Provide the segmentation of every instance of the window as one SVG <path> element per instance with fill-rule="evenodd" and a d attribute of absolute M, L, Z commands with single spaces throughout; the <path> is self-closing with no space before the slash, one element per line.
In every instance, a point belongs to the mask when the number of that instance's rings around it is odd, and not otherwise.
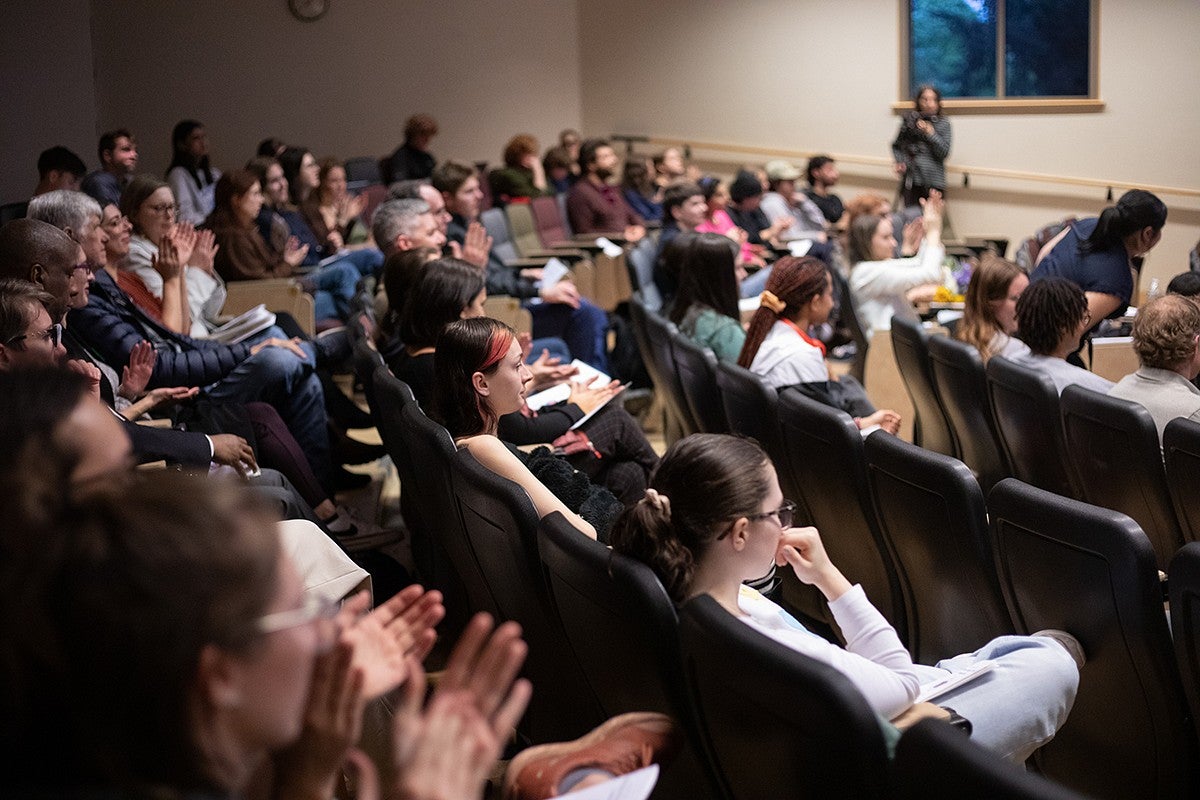
<path fill-rule="evenodd" d="M 903 6 L 908 13 L 907 40 L 904 47 L 907 57 L 907 97 L 911 97 L 918 86 L 927 83 L 937 86 L 945 97 L 1002 100 L 1020 100 L 1028 98 L 1095 98 L 1096 0 L 905 0 Z"/>

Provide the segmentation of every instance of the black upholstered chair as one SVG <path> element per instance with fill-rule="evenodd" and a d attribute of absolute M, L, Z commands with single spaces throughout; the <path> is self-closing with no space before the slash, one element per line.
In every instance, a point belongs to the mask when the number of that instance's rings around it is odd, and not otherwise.
<path fill-rule="evenodd" d="M 726 433 L 730 430 L 716 384 L 716 357 L 707 349 L 700 346 L 678 331 L 671 331 L 671 345 L 676 369 L 684 399 L 700 432 L 713 433 Z"/>
<path fill-rule="evenodd" d="M 669 444 L 695 430 L 692 424 L 691 415 L 682 396 L 682 389 L 674 364 L 674 359 L 670 344 L 669 323 L 655 312 L 650 311 L 637 296 L 630 300 L 631 320 L 641 356 L 655 389 L 655 395 L 663 405 L 665 416 L 664 434 Z"/>
<path fill-rule="evenodd" d="M 450 500 L 449 485 L 449 461 L 454 451 L 454 445 L 445 429 L 425 417 L 407 384 L 395 378 L 385 364 L 378 364 L 371 382 L 376 400 L 378 429 L 386 450 L 396 467 L 401 486 L 401 511 L 410 535 L 411 549 L 420 580 L 429 587 L 442 591 L 448 612 L 447 623 L 442 630 L 447 633 L 461 629 L 469 615 L 471 601 L 451 554 L 456 538 L 461 538 L 461 527 Z"/>
<path fill-rule="evenodd" d="M 908 648 L 915 661 L 926 664 L 974 650 L 996 637 L 1014 632 L 1001 596 L 995 572 L 983 493 L 967 466 L 957 459 L 919 447 L 878 431 L 865 440 L 866 470 L 879 526 L 897 572 L 905 609 Z"/>
<path fill-rule="evenodd" d="M 717 388 L 729 427 L 728 432 L 753 438 L 760 444 L 776 464 L 784 494 L 797 501 L 802 501 L 791 475 L 781 438 L 778 416 L 778 392 L 766 386 L 758 376 L 735 364 L 721 361 L 716 366 Z M 798 512 L 800 519 L 806 519 L 807 509 L 801 508 Z"/>
<path fill-rule="evenodd" d="M 778 797 L 817 798 L 839 797 L 874 798 L 886 795 L 887 767 L 885 749 L 878 717 L 850 682 L 832 667 L 806 657 L 750 628 L 705 594 L 692 600 L 682 608 L 680 634 L 686 683 L 695 700 L 714 761 L 733 800 L 755 800 Z"/>
<path fill-rule="evenodd" d="M 1171 561 L 1169 589 L 1171 625 L 1175 652 L 1194 731 L 1200 738 L 1200 543 L 1191 542 L 1179 550 Z"/>
<path fill-rule="evenodd" d="M 985 368 L 977 350 L 966 343 L 944 336 L 936 336 L 929 339 L 929 353 L 934 382 L 958 444 L 958 457 L 972 470 L 985 495 L 998 480 L 1010 476 L 998 439 L 988 394 Z"/>
<path fill-rule="evenodd" d="M 538 531 L 538 552 L 553 604 L 564 633 L 606 717 L 637 711 L 656 711 L 673 717 L 687 736 L 688 748 L 661 779 L 694 796 L 720 793 L 709 760 L 696 754 L 704 752 L 695 709 L 684 685 L 678 639 L 677 610 L 658 579 L 648 566 L 622 555 L 580 533 L 557 511 L 541 520 Z"/>
<path fill-rule="evenodd" d="M 517 484 L 482 467 L 467 448 L 461 448 L 451 462 L 453 492 L 471 550 L 495 605 L 498 620 L 517 620 L 530 647 L 524 672 L 536 688 L 525 723 L 526 732 L 534 742 L 561 741 L 578 737 L 604 720 L 604 715 L 553 610 L 537 554 L 537 514 L 527 493 Z"/>
<path fill-rule="evenodd" d="M 993 356 L 986 365 L 987 387 L 998 439 L 1011 475 L 1026 483 L 1063 496 L 1078 498 L 1066 462 L 1067 458 L 1057 391 L 1051 379 L 1043 373 L 1017 364 L 1000 356 Z"/>
<path fill-rule="evenodd" d="M 1057 736 L 1034 755 L 1041 772 L 1051 779 L 1097 798 L 1175 798 L 1195 796 L 1196 737 L 1186 715 L 1186 704 L 1165 615 L 1153 548 L 1135 522 L 1126 515 L 1045 492 L 1010 478 L 996 485 L 988 500 L 1000 587 L 1018 632 L 1026 634 L 1049 628 L 1067 630 L 1079 640 L 1087 657 L 1074 706 Z"/>
<path fill-rule="evenodd" d="M 894 795 L 895 800 L 962 800 L 966 798 L 988 798 L 992 800 L 1087 800 L 1083 796 L 1015 765 L 972 741 L 960 731 L 938 720 L 925 719 L 906 731 L 898 743 L 893 763 Z"/>
<path fill-rule="evenodd" d="M 1185 541 L 1200 541 L 1200 503 L 1196 503 L 1196 493 L 1200 483 L 1200 423 L 1184 418 L 1177 418 L 1168 423 L 1164 431 L 1162 441 L 1162 451 L 1165 462 L 1168 489 Z"/>
<path fill-rule="evenodd" d="M 809 522 L 818 528 L 830 558 L 852 582 L 861 583 L 869 599 L 892 624 L 904 642 L 907 638 L 907 623 L 897 572 L 877 524 L 868 482 L 862 436 L 850 416 L 844 412 L 811 399 L 795 389 L 786 389 L 779 396 L 779 419 L 784 453 L 809 514 Z"/>
<path fill-rule="evenodd" d="M 896 317 L 892 319 L 891 336 L 894 353 L 900 375 L 914 407 L 914 441 L 921 447 L 951 456 L 958 456 L 959 444 L 934 380 L 929 358 L 929 342 L 931 338 L 918 321 Z"/>
<path fill-rule="evenodd" d="M 863 329 L 857 313 L 851 290 L 845 277 L 836 269 L 828 271 L 832 278 L 836 305 L 835 313 L 837 326 L 845 329 L 855 346 L 855 355 L 849 372 L 860 384 L 864 382 L 865 364 L 870 341 Z"/>
<path fill-rule="evenodd" d="M 1166 570 L 1171 558 L 1183 543 L 1183 538 L 1166 485 L 1166 477 L 1155 424 L 1148 411 L 1140 404 L 1094 392 L 1077 385 L 1065 387 L 1060 400 L 1068 462 L 1084 501 L 1127 514 L 1141 527 L 1153 545 L 1160 569 Z"/>

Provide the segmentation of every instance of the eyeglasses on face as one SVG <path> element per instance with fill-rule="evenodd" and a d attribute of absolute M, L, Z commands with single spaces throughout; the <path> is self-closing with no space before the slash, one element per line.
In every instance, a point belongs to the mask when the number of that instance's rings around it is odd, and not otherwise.
<path fill-rule="evenodd" d="M 164 204 L 157 204 L 145 206 L 147 209 L 157 214 L 162 214 L 173 215 L 176 211 L 178 207 L 176 203 L 168 203 Z"/>
<path fill-rule="evenodd" d="M 774 517 L 778 519 L 781 529 L 786 530 L 792 527 L 795 511 L 797 507 L 796 503 L 785 499 L 777 509 L 765 512 L 755 514 L 745 515 L 746 519 L 753 521 Z M 732 525 L 716 538 L 719 540 L 725 538 L 732 530 Z"/>
<path fill-rule="evenodd" d="M 63 332 L 63 326 L 60 322 L 51 325 L 49 329 L 40 334 L 23 334 L 12 338 L 4 343 L 7 345 L 14 345 L 18 343 L 32 339 L 36 341 L 45 340 L 50 342 L 52 347 L 56 348 L 61 345 Z"/>
<path fill-rule="evenodd" d="M 319 637 L 319 649 L 323 651 L 332 646 L 337 637 L 338 629 L 336 618 L 340 608 L 338 603 L 327 598 L 308 594 L 299 608 L 265 614 L 254 620 L 254 629 L 263 634 L 274 633 L 315 623 Z"/>

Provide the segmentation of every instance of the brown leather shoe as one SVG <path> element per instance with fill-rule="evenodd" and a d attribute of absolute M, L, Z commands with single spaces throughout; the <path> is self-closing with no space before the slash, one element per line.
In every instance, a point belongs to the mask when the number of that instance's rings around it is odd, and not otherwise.
<path fill-rule="evenodd" d="M 584 768 L 594 768 L 619 776 L 655 763 L 669 762 L 681 745 L 679 732 L 669 716 L 653 712 L 637 712 L 616 716 L 573 742 L 546 744 L 525 749 L 512 759 L 505 774 L 502 797 L 506 800 L 544 800 L 558 796 L 560 782 L 572 771 Z"/>

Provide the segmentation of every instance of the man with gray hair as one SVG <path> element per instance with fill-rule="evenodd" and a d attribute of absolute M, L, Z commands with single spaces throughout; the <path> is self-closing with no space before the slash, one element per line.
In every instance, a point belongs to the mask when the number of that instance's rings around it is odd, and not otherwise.
<path fill-rule="evenodd" d="M 386 258 L 395 253 L 422 247 L 432 247 L 440 252 L 445 243 L 445 235 L 427 202 L 420 199 L 395 199 L 384 202 L 376 209 L 372 221 L 372 231 L 376 243 Z"/>
<path fill-rule="evenodd" d="M 83 248 L 89 268 L 93 271 L 104 266 L 107 260 L 106 247 L 109 238 L 101 225 L 102 211 L 98 203 L 91 197 L 79 191 L 59 189 L 37 196 L 30 201 L 27 213 L 28 218 L 46 222 L 62 230 Z"/>

